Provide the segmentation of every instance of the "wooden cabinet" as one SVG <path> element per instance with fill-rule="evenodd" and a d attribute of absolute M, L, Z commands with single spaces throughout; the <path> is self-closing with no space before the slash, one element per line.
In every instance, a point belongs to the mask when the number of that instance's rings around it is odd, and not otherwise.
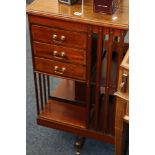
<path fill-rule="evenodd" d="M 125 151 L 126 153 L 125 146 L 125 134 L 129 134 L 127 130 L 126 128 L 125 130 L 126 123 L 129 124 L 129 51 L 128 51 L 125 56 L 120 66 L 119 79 L 118 89 L 116 93 L 114 94 L 117 96 L 116 101 L 116 110 L 115 127 L 115 145 L 116 155 L 124 155 Z"/>
<path fill-rule="evenodd" d="M 80 2 L 72 6 L 61 4 L 56 0 L 35 0 L 32 4 L 27 7 L 31 40 L 31 44 L 34 76 L 38 116 L 37 117 L 37 123 L 40 125 L 65 131 L 81 136 L 88 137 L 114 144 L 115 142 L 114 126 L 115 122 L 115 99 L 114 92 L 117 90 L 119 66 L 126 51 L 129 45 L 124 43 L 124 38 L 128 30 L 128 0 L 124 0 L 114 15 L 108 15 L 93 12 L 93 0 L 85 0 L 83 6 Z M 57 87 L 59 89 L 51 90 L 52 84 L 50 79 L 52 77 L 57 77 L 61 78 Z M 83 14 L 78 17 L 74 12 L 80 12 Z M 117 19 L 113 17 L 117 15 Z M 63 99 L 59 97 L 63 95 Z"/>

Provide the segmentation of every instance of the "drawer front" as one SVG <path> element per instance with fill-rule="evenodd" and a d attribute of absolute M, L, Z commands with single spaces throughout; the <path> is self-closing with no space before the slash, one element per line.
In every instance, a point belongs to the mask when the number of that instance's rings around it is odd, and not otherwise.
<path fill-rule="evenodd" d="M 51 27 L 56 28 L 60 27 L 59 28 L 71 31 L 86 32 L 88 32 L 88 25 L 86 24 L 76 22 L 78 21 L 74 22 L 68 21 L 61 19 L 62 20 L 51 18 L 42 17 L 34 15 L 30 15 L 28 16 L 29 20 L 29 23 L 39 25 Z"/>
<path fill-rule="evenodd" d="M 81 80 L 85 80 L 86 78 L 86 69 L 85 67 L 72 64 L 60 62 L 58 61 L 51 60 L 40 58 L 35 58 L 35 68 L 33 68 L 37 71 L 46 73 L 54 75 L 57 75 L 63 77 L 67 77 Z"/>
<path fill-rule="evenodd" d="M 42 26 L 32 25 L 32 34 L 33 40 L 42 42 L 47 43 L 51 43 L 57 45 L 61 45 L 76 48 L 81 48 L 86 49 L 87 41 L 87 37 L 86 33 L 80 33 L 76 32 L 68 31 L 52 28 L 44 27 Z"/>
<path fill-rule="evenodd" d="M 71 48 L 67 47 L 59 46 L 51 44 L 40 43 L 38 42 L 34 42 L 33 45 L 34 51 L 34 55 L 38 57 L 42 57 L 51 59 L 61 61 L 75 63 L 85 65 L 86 63 L 86 51 L 84 50 Z"/>

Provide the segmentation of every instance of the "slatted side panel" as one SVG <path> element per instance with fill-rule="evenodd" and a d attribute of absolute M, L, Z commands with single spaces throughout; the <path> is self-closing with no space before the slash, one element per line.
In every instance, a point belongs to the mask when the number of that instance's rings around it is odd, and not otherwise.
<path fill-rule="evenodd" d="M 117 43 L 118 45 L 116 50 L 113 46 L 113 50 L 115 53 L 116 60 L 113 61 L 115 61 L 116 71 L 116 76 L 114 76 L 115 80 L 114 78 L 115 84 L 114 91 L 116 92 L 118 85 L 119 69 L 121 62 L 123 58 L 123 55 L 125 51 L 124 46 L 124 40 L 126 32 L 122 30 L 114 29 L 114 38 L 113 42 Z M 108 132 L 112 134 L 113 136 L 115 132 L 114 127 L 115 129 L 115 117 L 116 101 L 116 97 L 113 96 L 111 100 L 112 100 L 110 105 L 108 117 Z M 115 39 L 116 37 L 116 41 Z"/>
<path fill-rule="evenodd" d="M 121 62 L 123 57 L 124 47 L 124 39 L 126 32 L 127 31 L 122 30 L 103 27 L 103 29 L 99 28 L 98 31 L 96 28 L 96 31 L 98 35 L 98 48 L 97 52 L 96 69 L 97 67 L 96 74 L 96 79 L 95 84 L 96 82 L 95 95 L 95 119 L 94 123 L 95 129 L 109 134 L 114 135 L 114 131 L 115 113 L 115 98 L 113 94 L 116 91 L 117 87 L 118 76 L 119 66 Z M 101 76 L 104 71 L 104 77 Z M 102 60 L 106 62 L 102 64 Z"/>
<path fill-rule="evenodd" d="M 47 103 L 49 96 L 50 87 L 49 82 L 49 76 L 47 75 L 42 74 L 35 72 L 34 71 L 34 76 L 35 90 L 36 96 L 37 112 L 38 116 L 44 108 Z"/>

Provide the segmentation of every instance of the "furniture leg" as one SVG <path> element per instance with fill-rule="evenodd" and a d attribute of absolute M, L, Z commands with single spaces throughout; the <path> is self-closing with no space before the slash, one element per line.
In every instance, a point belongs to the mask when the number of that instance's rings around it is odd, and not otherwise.
<path fill-rule="evenodd" d="M 80 150 L 81 150 L 83 146 L 85 141 L 85 137 L 79 136 L 77 136 L 76 139 L 74 146 L 75 148 L 75 153 L 76 155 L 80 155 Z"/>

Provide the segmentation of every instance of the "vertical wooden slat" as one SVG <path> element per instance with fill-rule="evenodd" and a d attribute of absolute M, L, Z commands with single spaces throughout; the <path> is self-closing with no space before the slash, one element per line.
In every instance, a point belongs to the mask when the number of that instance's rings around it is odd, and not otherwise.
<path fill-rule="evenodd" d="M 48 74 L 47 76 L 47 83 L 48 95 L 48 99 L 50 95 L 50 80 Z"/>
<path fill-rule="evenodd" d="M 46 88 L 46 84 L 45 75 L 43 75 L 43 81 L 44 93 L 44 99 L 46 105 L 47 103 L 47 97 Z"/>
<path fill-rule="evenodd" d="M 91 70 L 91 61 L 92 57 L 91 59 L 92 49 L 92 26 L 89 25 L 88 28 L 88 36 L 87 51 L 87 74 L 86 89 L 86 105 L 87 103 L 86 110 L 86 127 L 89 128 L 90 112 L 90 96 L 91 90 L 90 86 Z"/>
<path fill-rule="evenodd" d="M 95 127 L 96 131 L 98 127 L 99 117 L 98 119 L 99 113 L 99 106 L 100 90 L 100 85 L 101 69 L 101 58 L 103 47 L 102 48 L 103 42 L 103 34 L 102 27 L 99 27 L 98 30 L 98 39 L 97 54 L 97 58 L 96 63 L 97 61 L 96 68 L 96 81 L 95 96 Z"/>
<path fill-rule="evenodd" d="M 103 43 L 103 48 L 107 48 L 107 41 L 105 41 L 106 37 L 106 35 L 110 34 L 109 33 L 109 29 L 104 27 L 103 30 L 103 40 L 104 38 Z"/>
<path fill-rule="evenodd" d="M 116 76 L 115 83 L 116 81 L 115 86 L 115 92 L 117 89 L 118 83 L 119 71 L 119 67 L 122 60 L 123 54 L 124 41 L 124 37 L 125 35 L 124 30 L 121 30 L 115 29 L 115 35 L 119 37 L 120 38 L 118 43 L 117 54 L 118 54 L 117 61 L 117 65 Z M 111 114 L 109 114 L 109 117 L 113 118 L 111 120 L 110 118 L 110 122 L 109 131 L 113 136 L 115 132 L 114 133 L 115 119 L 115 115 L 116 103 L 116 99 L 115 97 L 111 106 Z"/>
<path fill-rule="evenodd" d="M 108 50 L 108 54 L 107 58 L 108 56 L 107 60 L 108 58 L 107 63 L 106 78 L 106 86 L 109 87 L 110 81 L 111 66 L 112 56 L 112 52 L 113 38 L 113 29 L 109 29 L 109 41 Z"/>
<path fill-rule="evenodd" d="M 37 110 L 37 114 L 39 115 L 40 114 L 39 101 L 39 95 L 37 82 L 38 78 L 37 80 L 37 73 L 34 72 L 34 77 L 35 91 L 36 96 Z"/>
<path fill-rule="evenodd" d="M 109 31 L 109 40 L 108 51 L 107 66 L 106 73 L 106 77 L 105 86 L 106 84 L 105 91 L 105 97 L 103 109 L 104 109 L 103 118 L 104 122 L 103 120 L 103 132 L 107 132 L 108 118 L 109 102 L 109 90 L 110 80 L 111 66 L 112 56 L 112 52 L 113 36 L 113 29 L 110 28 Z"/>
<path fill-rule="evenodd" d="M 116 98 L 113 98 L 112 100 L 112 104 L 111 102 L 110 105 L 109 109 L 110 107 L 109 112 L 109 116 L 108 114 L 109 120 L 109 128 L 108 129 L 110 134 L 113 135 L 114 135 L 114 133 L 115 129 L 114 131 L 115 125 L 115 116 L 116 102 Z"/>
<path fill-rule="evenodd" d="M 38 79 L 39 77 L 39 84 L 40 92 L 40 96 L 41 108 L 43 111 L 43 96 L 42 89 L 43 91 L 42 86 L 42 78 L 40 77 L 42 77 L 40 73 Z"/>
<path fill-rule="evenodd" d="M 116 83 L 116 89 L 118 87 L 118 83 L 119 73 L 119 69 L 123 56 L 124 43 L 124 39 L 126 32 L 127 31 L 121 30 L 120 33 L 120 41 L 118 47 L 118 55 L 117 66 L 117 70 Z"/>
<path fill-rule="evenodd" d="M 109 95 L 109 103 L 108 108 L 109 106 L 108 110 L 107 127 L 106 131 L 107 129 L 108 134 L 114 135 L 114 131 L 115 117 L 115 98 L 111 96 L 112 97 L 111 100 Z M 114 45 L 119 45 L 120 40 L 121 30 L 117 29 L 113 29 L 113 40 L 112 53 L 113 51 L 116 52 L 117 56 L 117 61 L 118 59 L 118 47 Z M 115 83 L 114 84 L 114 88 L 116 92 L 116 90 L 117 80 L 112 78 L 111 76 L 110 78 L 110 82 L 113 79 Z M 117 78 L 117 72 L 119 71 L 115 70 L 116 74 L 115 72 L 114 75 L 115 73 Z M 117 65 L 116 67 L 118 67 L 118 62 L 117 62 L 116 66 Z M 111 89 L 110 87 L 109 89 Z"/>

